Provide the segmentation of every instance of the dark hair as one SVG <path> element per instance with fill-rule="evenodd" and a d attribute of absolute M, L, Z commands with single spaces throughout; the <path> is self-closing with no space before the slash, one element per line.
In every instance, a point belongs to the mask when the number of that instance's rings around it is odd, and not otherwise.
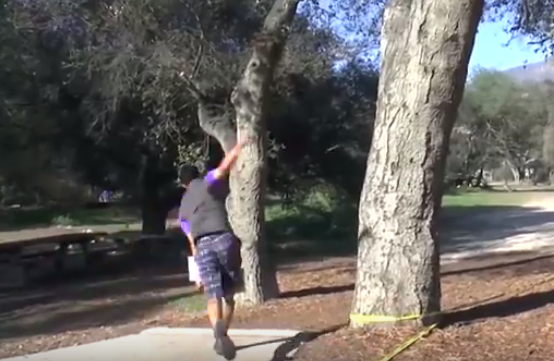
<path fill-rule="evenodd" d="M 200 173 L 197 167 L 193 165 L 184 164 L 179 167 L 178 175 L 180 183 L 183 184 L 187 184 L 189 183 L 200 176 Z"/>

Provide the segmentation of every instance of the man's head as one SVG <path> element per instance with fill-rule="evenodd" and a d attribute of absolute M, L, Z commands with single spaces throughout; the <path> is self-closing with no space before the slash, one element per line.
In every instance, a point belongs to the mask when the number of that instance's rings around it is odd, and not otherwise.
<path fill-rule="evenodd" d="M 197 167 L 193 165 L 192 165 L 185 164 L 180 166 L 178 175 L 181 186 L 186 187 L 188 186 L 191 181 L 199 177 L 200 173 Z"/>

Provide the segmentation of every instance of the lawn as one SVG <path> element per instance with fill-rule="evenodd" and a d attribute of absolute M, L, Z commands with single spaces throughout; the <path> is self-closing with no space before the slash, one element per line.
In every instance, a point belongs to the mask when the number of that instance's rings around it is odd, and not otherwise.
<path fill-rule="evenodd" d="M 274 200 L 266 209 L 267 230 L 270 238 L 278 243 L 302 240 L 313 240 L 324 241 L 332 248 L 344 239 L 355 238 L 357 219 L 357 204 L 340 201 L 332 201 L 324 195 L 318 193 L 301 202 L 291 205 L 285 205 L 281 202 Z M 136 207 L 111 206 L 109 207 L 88 209 L 83 207 L 63 208 L 32 208 L 0 209 L 0 231 L 15 231 L 32 228 L 59 226 L 83 226 L 128 225 L 140 222 L 140 210 Z M 545 192 L 521 191 L 517 192 L 464 190 L 454 194 L 446 194 L 443 199 L 443 205 L 446 209 L 467 211 L 473 209 L 477 210 L 488 207 L 519 206 L 534 200 L 548 197 L 553 193 Z M 339 243 L 339 248 L 345 246 Z"/>
<path fill-rule="evenodd" d="M 140 222 L 140 213 L 138 209 L 129 207 L 113 206 L 112 207 L 94 208 L 75 207 L 71 208 L 53 207 L 29 207 L 0 209 L 0 231 L 15 231 L 23 229 L 56 226 L 90 226 L 116 224 L 129 224 Z"/>
<path fill-rule="evenodd" d="M 548 196 L 548 192 L 539 192 L 517 191 L 513 192 L 501 191 L 463 191 L 456 194 L 448 194 L 443 197 L 443 207 L 472 207 L 495 206 L 518 206 L 523 205 L 531 201 Z"/>

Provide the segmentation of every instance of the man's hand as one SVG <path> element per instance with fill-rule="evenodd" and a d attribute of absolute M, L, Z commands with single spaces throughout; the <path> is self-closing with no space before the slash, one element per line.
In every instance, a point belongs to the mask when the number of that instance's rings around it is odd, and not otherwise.
<path fill-rule="evenodd" d="M 193 257 L 195 257 L 197 254 L 197 249 L 195 245 L 191 241 L 191 252 Z M 203 286 L 201 282 L 202 281 L 197 280 L 196 282 L 195 280 L 195 285 L 198 290 L 201 291 L 203 290 Z"/>

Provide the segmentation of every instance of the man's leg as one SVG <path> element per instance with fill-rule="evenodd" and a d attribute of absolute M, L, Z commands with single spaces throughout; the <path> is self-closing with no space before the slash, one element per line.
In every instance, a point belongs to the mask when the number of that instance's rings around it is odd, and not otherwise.
<path fill-rule="evenodd" d="M 223 307 L 219 305 L 221 302 L 215 297 L 209 297 L 207 301 L 207 310 L 208 318 L 213 329 L 214 328 L 215 328 L 217 321 L 223 319 Z"/>
<path fill-rule="evenodd" d="M 225 328 L 226 332 L 229 330 L 232 320 L 234 314 L 235 306 L 234 293 L 233 295 L 225 297 L 224 301 L 223 313 L 222 317 L 225 323 Z"/>
<path fill-rule="evenodd" d="M 195 258 L 198 268 L 201 281 L 207 300 L 207 310 L 208 318 L 212 327 L 214 327 L 217 320 L 222 318 L 222 314 L 221 309 L 218 305 L 217 299 L 218 295 L 222 293 L 221 280 L 221 275 L 218 263 L 217 253 L 209 248 L 206 244 L 199 244 L 197 247 L 197 254 Z"/>
<path fill-rule="evenodd" d="M 202 241 L 197 247 L 198 265 L 201 279 L 204 286 L 204 291 L 208 299 L 207 304 L 207 309 L 208 317 L 214 331 L 214 336 L 215 340 L 214 349 L 217 353 L 223 356 L 228 360 L 234 359 L 236 355 L 236 349 L 234 344 L 227 335 L 226 323 L 224 319 L 224 302 L 225 294 L 223 284 L 221 266 L 218 255 L 219 251 L 217 238 L 210 238 Z"/>
<path fill-rule="evenodd" d="M 242 281 L 240 243 L 234 234 L 225 234 L 225 239 L 221 242 L 221 247 L 218 251 L 218 257 L 222 270 L 222 283 L 224 295 L 223 316 L 226 331 L 230 328 L 235 308 L 235 302 L 234 297 L 236 292 L 240 291 L 242 286 Z"/>

